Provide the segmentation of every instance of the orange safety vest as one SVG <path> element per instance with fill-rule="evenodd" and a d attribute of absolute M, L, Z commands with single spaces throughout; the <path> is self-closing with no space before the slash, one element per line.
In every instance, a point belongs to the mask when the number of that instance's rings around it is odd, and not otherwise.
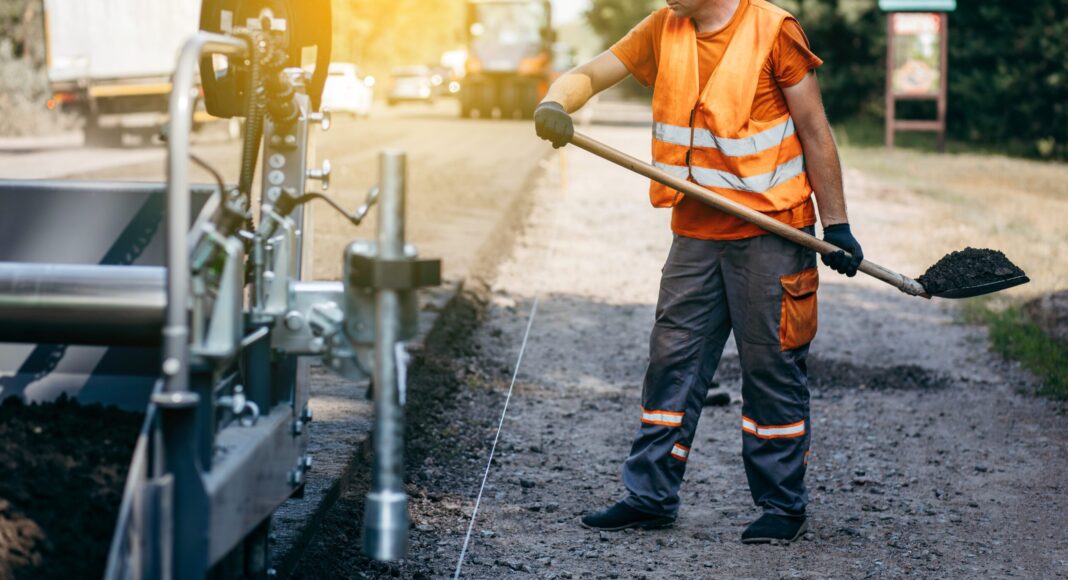
<path fill-rule="evenodd" d="M 769 121 L 751 119 L 751 113 L 760 74 L 778 37 L 783 22 L 793 16 L 764 0 L 751 0 L 720 62 L 702 92 L 699 82 L 696 30 L 691 19 L 668 15 L 662 36 L 661 50 L 653 100 L 654 131 L 653 138 L 653 159 L 656 166 L 682 179 L 687 179 L 763 213 L 779 212 L 797 207 L 808 200 L 812 191 L 807 178 L 802 148 L 790 113 Z M 654 207 L 673 207 L 681 199 L 682 193 L 653 181 L 649 194 Z"/>

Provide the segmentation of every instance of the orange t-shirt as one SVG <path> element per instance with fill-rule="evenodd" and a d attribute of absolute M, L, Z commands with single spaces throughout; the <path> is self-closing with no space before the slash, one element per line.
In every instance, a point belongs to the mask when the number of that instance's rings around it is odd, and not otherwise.
<path fill-rule="evenodd" d="M 807 38 L 798 23 L 791 18 L 784 22 L 770 55 L 761 72 L 750 118 L 767 121 L 789 113 L 782 89 L 796 84 L 824 62 L 811 51 Z M 764 230 L 713 208 L 699 201 L 684 196 L 673 210 L 672 228 L 675 233 L 688 237 L 710 240 L 742 239 L 767 234 Z M 657 76 L 664 22 L 670 14 L 670 8 L 664 7 L 647 17 L 611 48 L 635 78 L 645 86 L 652 86 Z M 720 61 L 749 4 L 748 0 L 741 0 L 733 17 L 721 30 L 696 33 L 699 62 L 699 81 L 703 88 Z M 793 209 L 767 215 L 798 228 L 814 225 L 816 220 L 814 204 L 810 199 Z"/>

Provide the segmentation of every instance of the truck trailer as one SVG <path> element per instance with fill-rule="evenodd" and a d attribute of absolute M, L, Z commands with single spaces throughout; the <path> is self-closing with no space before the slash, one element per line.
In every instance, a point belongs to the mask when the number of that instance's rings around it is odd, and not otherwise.
<path fill-rule="evenodd" d="M 552 46 L 554 39 L 551 17 L 551 3 L 547 0 L 468 0 L 467 7 L 468 58 L 466 66 L 466 75 L 461 92 L 461 114 L 465 117 L 489 117 L 498 109 L 502 118 L 532 118 L 535 107 L 547 90 L 553 74 Z"/>
<path fill-rule="evenodd" d="M 120 145 L 125 132 L 152 133 L 165 122 L 171 77 L 182 43 L 199 29 L 200 0 L 44 0 L 48 77 L 53 95 L 49 105 L 74 112 L 84 118 L 86 145 L 103 146 Z M 195 121 L 204 122 L 211 118 L 201 111 Z"/>

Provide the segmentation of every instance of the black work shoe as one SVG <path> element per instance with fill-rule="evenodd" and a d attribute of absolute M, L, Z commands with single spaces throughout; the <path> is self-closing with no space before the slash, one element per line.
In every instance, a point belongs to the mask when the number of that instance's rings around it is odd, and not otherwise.
<path fill-rule="evenodd" d="M 622 501 L 605 510 L 585 515 L 580 522 L 585 528 L 607 531 L 617 531 L 630 528 L 651 529 L 660 529 L 672 526 L 675 521 L 675 517 L 649 514 L 630 507 Z"/>
<path fill-rule="evenodd" d="M 766 513 L 746 528 L 742 535 L 741 541 L 746 544 L 767 543 L 774 541 L 780 541 L 793 542 L 801 538 L 808 530 L 808 522 L 804 516 L 794 517 Z"/>

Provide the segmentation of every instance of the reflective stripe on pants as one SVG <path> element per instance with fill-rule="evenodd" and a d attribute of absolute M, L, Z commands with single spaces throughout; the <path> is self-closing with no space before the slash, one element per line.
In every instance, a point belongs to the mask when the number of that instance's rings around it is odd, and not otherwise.
<path fill-rule="evenodd" d="M 700 443 L 691 451 L 703 404 L 729 334 L 734 331 L 742 369 L 742 429 L 744 465 L 754 502 L 767 512 L 794 515 L 803 513 L 808 500 L 804 484 L 805 455 L 810 443 L 809 408 L 806 368 L 808 345 L 782 352 L 779 331 L 783 294 L 780 277 L 816 267 L 816 254 L 776 237 L 768 235 L 738 241 L 708 241 L 676 236 L 664 268 L 655 322 L 650 341 L 650 361 L 643 388 L 640 427 L 622 471 L 630 506 L 648 513 L 674 515 L 680 506 L 678 494 L 689 458 L 702 452 Z"/>

